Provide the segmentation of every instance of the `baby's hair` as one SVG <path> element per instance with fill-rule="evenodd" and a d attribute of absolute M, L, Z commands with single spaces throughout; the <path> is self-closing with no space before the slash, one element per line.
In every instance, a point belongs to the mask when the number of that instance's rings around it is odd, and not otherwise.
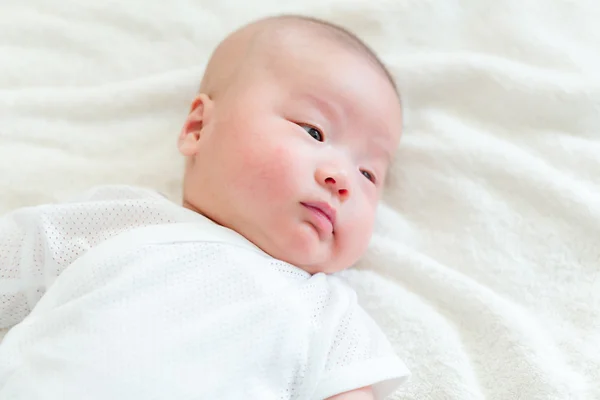
<path fill-rule="evenodd" d="M 385 65 L 376 54 L 368 45 L 352 32 L 341 26 L 330 22 L 313 17 L 300 15 L 288 14 L 290 15 L 281 15 L 267 18 L 266 20 L 278 20 L 280 21 L 291 20 L 303 22 L 312 23 L 322 27 L 328 32 L 333 35 L 333 39 L 335 39 L 339 42 L 352 47 L 368 57 L 383 72 L 395 91 L 400 100 L 400 95 L 394 78 Z"/>
<path fill-rule="evenodd" d="M 232 77 L 245 64 L 237 62 L 224 64 L 222 60 L 235 54 L 239 57 L 248 56 L 254 49 L 263 47 L 266 43 L 277 43 L 279 38 L 285 37 L 287 31 L 305 35 L 314 34 L 317 39 L 329 40 L 367 57 L 372 63 L 386 78 L 395 92 L 399 102 L 402 103 L 400 94 L 395 81 L 388 69 L 371 48 L 357 36 L 345 28 L 333 23 L 313 17 L 291 14 L 272 16 L 253 22 L 239 29 L 219 44 L 213 53 L 206 68 L 199 90 L 211 95 L 215 94 L 216 89 L 226 82 L 230 82 Z M 230 41 L 233 37 L 238 46 L 231 45 Z"/>

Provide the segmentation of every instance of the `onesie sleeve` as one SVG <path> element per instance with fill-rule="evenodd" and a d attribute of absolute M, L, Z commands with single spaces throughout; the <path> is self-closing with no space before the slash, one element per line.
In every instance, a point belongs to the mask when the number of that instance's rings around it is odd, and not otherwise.
<path fill-rule="evenodd" d="M 93 247 L 107 239 L 127 230 L 143 225 L 173 222 L 180 207 L 167 206 L 171 203 L 162 196 L 146 189 L 123 186 L 106 186 L 93 188 L 80 196 L 64 203 L 23 208 L 0 217 L 0 332 L 22 321 L 30 312 L 49 287 L 70 264 Z"/>
<path fill-rule="evenodd" d="M 333 330 L 333 335 L 324 371 L 316 390 L 314 399 L 324 399 L 342 393 L 368 386 L 372 386 L 376 399 L 384 399 L 391 394 L 409 377 L 410 373 L 404 363 L 395 353 L 390 343 L 381 330 L 368 314 L 357 304 L 354 294 L 348 304 L 345 311 L 337 321 L 337 325 Z"/>
<path fill-rule="evenodd" d="M 44 250 L 40 245 L 39 224 L 39 215 L 38 208 L 23 208 L 8 214 L 0 218 L 0 330 L 7 329 L 20 322 L 30 311 L 41 295 L 42 287 L 41 282 L 43 274 Z"/>

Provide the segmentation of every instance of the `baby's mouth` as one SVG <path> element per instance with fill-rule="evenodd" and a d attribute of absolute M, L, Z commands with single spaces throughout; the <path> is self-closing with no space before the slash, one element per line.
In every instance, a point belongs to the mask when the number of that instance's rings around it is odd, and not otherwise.
<path fill-rule="evenodd" d="M 334 208 L 329 205 L 330 204 L 319 202 L 302 202 L 301 204 L 310 211 L 311 217 L 311 223 L 319 232 L 327 235 L 335 233 L 335 216 L 336 212 Z"/>

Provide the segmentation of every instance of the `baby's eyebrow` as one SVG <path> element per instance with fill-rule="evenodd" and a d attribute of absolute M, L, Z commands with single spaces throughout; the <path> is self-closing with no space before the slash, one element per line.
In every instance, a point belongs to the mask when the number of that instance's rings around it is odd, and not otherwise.
<path fill-rule="evenodd" d="M 369 142 L 371 147 L 378 153 L 378 156 L 382 157 L 386 162 L 389 166 L 393 162 L 395 151 L 397 149 L 392 149 L 387 143 L 383 143 L 380 141 L 371 139 Z"/>
<path fill-rule="evenodd" d="M 342 116 L 342 111 L 339 106 L 332 102 L 326 99 L 316 95 L 310 93 L 306 93 L 302 95 L 309 101 L 323 111 L 325 117 L 335 121 L 340 121 Z"/>

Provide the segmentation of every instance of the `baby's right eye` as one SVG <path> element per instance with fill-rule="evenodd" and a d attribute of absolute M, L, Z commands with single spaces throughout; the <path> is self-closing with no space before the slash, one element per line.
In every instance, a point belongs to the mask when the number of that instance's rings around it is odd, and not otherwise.
<path fill-rule="evenodd" d="M 322 132 L 318 129 L 312 126 L 303 124 L 299 124 L 302 128 L 306 130 L 309 135 L 310 135 L 316 140 L 320 142 L 323 142 L 324 138 Z"/>

